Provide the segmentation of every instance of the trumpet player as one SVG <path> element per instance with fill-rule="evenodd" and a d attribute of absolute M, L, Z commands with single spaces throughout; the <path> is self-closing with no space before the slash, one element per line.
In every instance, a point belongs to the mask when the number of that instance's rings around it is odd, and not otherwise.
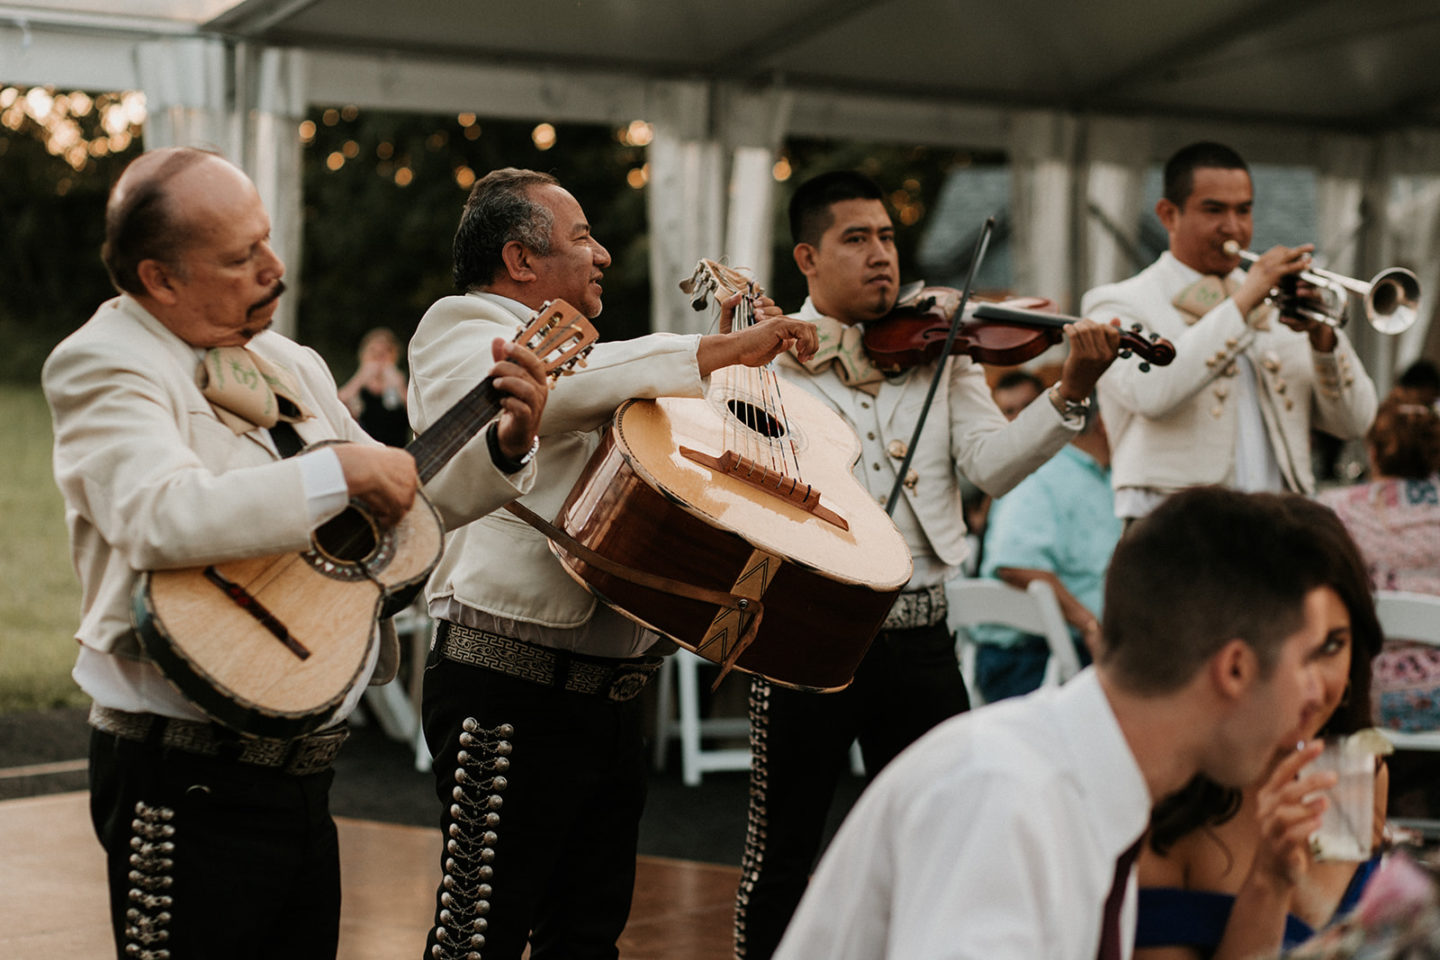
<path fill-rule="evenodd" d="M 1241 271 L 1239 254 L 1252 240 L 1253 187 L 1247 165 L 1233 149 L 1217 143 L 1200 142 L 1181 149 L 1164 166 L 1164 194 L 1155 210 L 1169 237 L 1169 250 L 1134 278 L 1089 290 L 1082 302 L 1082 314 L 1136 323 L 1174 342 L 1178 358 L 1160 374 L 1140 375 L 1135 365 L 1114 365 L 1099 381 L 1099 397 L 1113 447 L 1112 474 L 1117 514 L 1128 523 L 1145 515 L 1170 494 L 1191 485 L 1219 484 L 1247 491 L 1314 492 L 1310 436 L 1312 427 L 1345 439 L 1363 436 L 1376 411 L 1376 389 L 1344 333 L 1309 310 L 1277 309 L 1271 302 L 1271 290 L 1295 282 L 1310 265 L 1312 245 L 1271 247 Z"/>

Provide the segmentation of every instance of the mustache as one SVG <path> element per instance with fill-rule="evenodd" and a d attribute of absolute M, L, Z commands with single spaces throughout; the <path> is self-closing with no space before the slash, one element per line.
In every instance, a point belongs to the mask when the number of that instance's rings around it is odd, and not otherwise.
<path fill-rule="evenodd" d="M 286 287 L 283 281 L 277 281 L 271 292 L 260 300 L 250 306 L 247 310 L 247 316 L 250 315 L 276 301 L 285 291 Z"/>

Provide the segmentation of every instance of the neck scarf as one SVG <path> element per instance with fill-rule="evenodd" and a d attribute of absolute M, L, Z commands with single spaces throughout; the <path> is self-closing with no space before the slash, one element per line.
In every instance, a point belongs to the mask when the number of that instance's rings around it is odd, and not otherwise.
<path fill-rule="evenodd" d="M 1213 275 L 1204 275 L 1178 292 L 1172 300 L 1172 305 L 1185 314 L 1186 324 L 1193 324 L 1228 297 L 1232 296 L 1240 286 L 1240 282 L 1232 277 L 1221 278 Z M 1269 329 L 1272 310 L 1268 304 L 1261 303 L 1244 318 L 1249 325 L 1258 330 Z"/>
<path fill-rule="evenodd" d="M 819 343 L 819 347 L 813 357 L 801 365 L 811 374 L 820 374 L 833 365 L 836 373 L 844 384 L 873 396 L 877 395 L 885 375 L 872 364 L 862 345 L 862 331 L 859 325 L 847 325 L 827 315 L 815 319 Z"/>
<path fill-rule="evenodd" d="M 211 348 L 206 352 L 196 375 L 198 385 L 219 419 L 236 434 L 243 434 L 260 427 L 269 428 L 281 421 L 294 423 L 307 419 L 313 414 L 300 402 L 300 391 L 292 374 L 242 346 Z"/>

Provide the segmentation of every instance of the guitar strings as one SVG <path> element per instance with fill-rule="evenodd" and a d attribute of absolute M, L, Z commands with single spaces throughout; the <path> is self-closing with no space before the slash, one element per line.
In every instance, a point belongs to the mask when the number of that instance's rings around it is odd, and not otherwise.
<path fill-rule="evenodd" d="M 747 452 L 752 462 L 761 463 L 768 461 L 770 469 L 783 476 L 792 476 L 796 482 L 803 482 L 793 436 L 784 407 L 779 381 L 772 365 L 756 368 L 746 368 L 745 375 L 749 381 L 750 396 L 760 402 L 759 414 L 765 417 L 764 430 L 760 429 L 754 404 L 747 404 L 751 431 Z M 752 326 L 756 323 L 754 305 L 760 294 L 757 286 L 748 278 L 744 278 L 746 296 L 737 307 L 734 322 L 735 327 Z"/>

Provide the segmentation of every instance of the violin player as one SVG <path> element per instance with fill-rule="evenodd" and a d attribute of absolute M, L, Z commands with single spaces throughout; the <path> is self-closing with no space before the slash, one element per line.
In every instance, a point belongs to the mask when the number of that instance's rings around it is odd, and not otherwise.
<path fill-rule="evenodd" d="M 753 677 L 749 708 L 752 754 L 749 821 L 736 908 L 735 953 L 746 960 L 771 957 L 802 894 L 821 842 L 827 812 L 852 742 L 859 738 L 867 772 L 872 778 L 896 754 L 940 721 L 968 709 L 969 702 L 946 621 L 945 581 L 960 574 L 967 549 L 958 474 L 998 497 L 1065 446 L 1080 431 L 1092 387 L 1118 354 L 1119 334 L 1115 327 L 1083 319 L 1063 331 L 1070 348 L 1059 383 L 1009 422 L 995 405 L 981 367 L 967 356 L 942 357 L 945 369 L 893 516 L 914 557 L 914 574 L 860 665 L 853 684 L 841 693 L 811 694 Z M 809 297 L 794 316 L 817 324 L 820 347 L 811 359 L 781 355 L 781 374 L 824 400 L 855 430 L 863 447 L 854 475 L 884 504 L 888 499 L 915 428 L 935 367 L 927 363 L 888 376 L 872 364 L 861 344 L 862 327 L 890 315 L 900 286 L 894 227 L 877 184 L 859 173 L 834 170 L 800 185 L 788 206 L 795 262 L 806 278 Z"/>
<path fill-rule="evenodd" d="M 1168 495 L 1193 484 L 1221 484 L 1248 491 L 1314 492 L 1310 432 L 1313 427 L 1344 439 L 1363 437 L 1377 410 L 1376 390 L 1344 332 L 1317 320 L 1280 315 L 1264 302 L 1272 288 L 1309 267 L 1311 245 L 1271 247 L 1246 271 L 1239 269 L 1240 257 L 1225 251 L 1228 241 L 1245 250 L 1252 240 L 1254 191 L 1248 168 L 1238 153 L 1221 143 L 1199 142 L 1176 151 L 1164 168 L 1164 194 L 1154 208 L 1169 237 L 1169 249 L 1154 263 L 1129 280 L 1094 288 L 1082 300 L 1082 311 L 1138 324 L 1175 342 L 1177 361 L 1164 377 L 1140 378 L 1135 370 L 1115 368 L 1100 380 L 1099 397 L 1112 443 L 1116 514 L 1127 523 L 1144 516 Z"/>

